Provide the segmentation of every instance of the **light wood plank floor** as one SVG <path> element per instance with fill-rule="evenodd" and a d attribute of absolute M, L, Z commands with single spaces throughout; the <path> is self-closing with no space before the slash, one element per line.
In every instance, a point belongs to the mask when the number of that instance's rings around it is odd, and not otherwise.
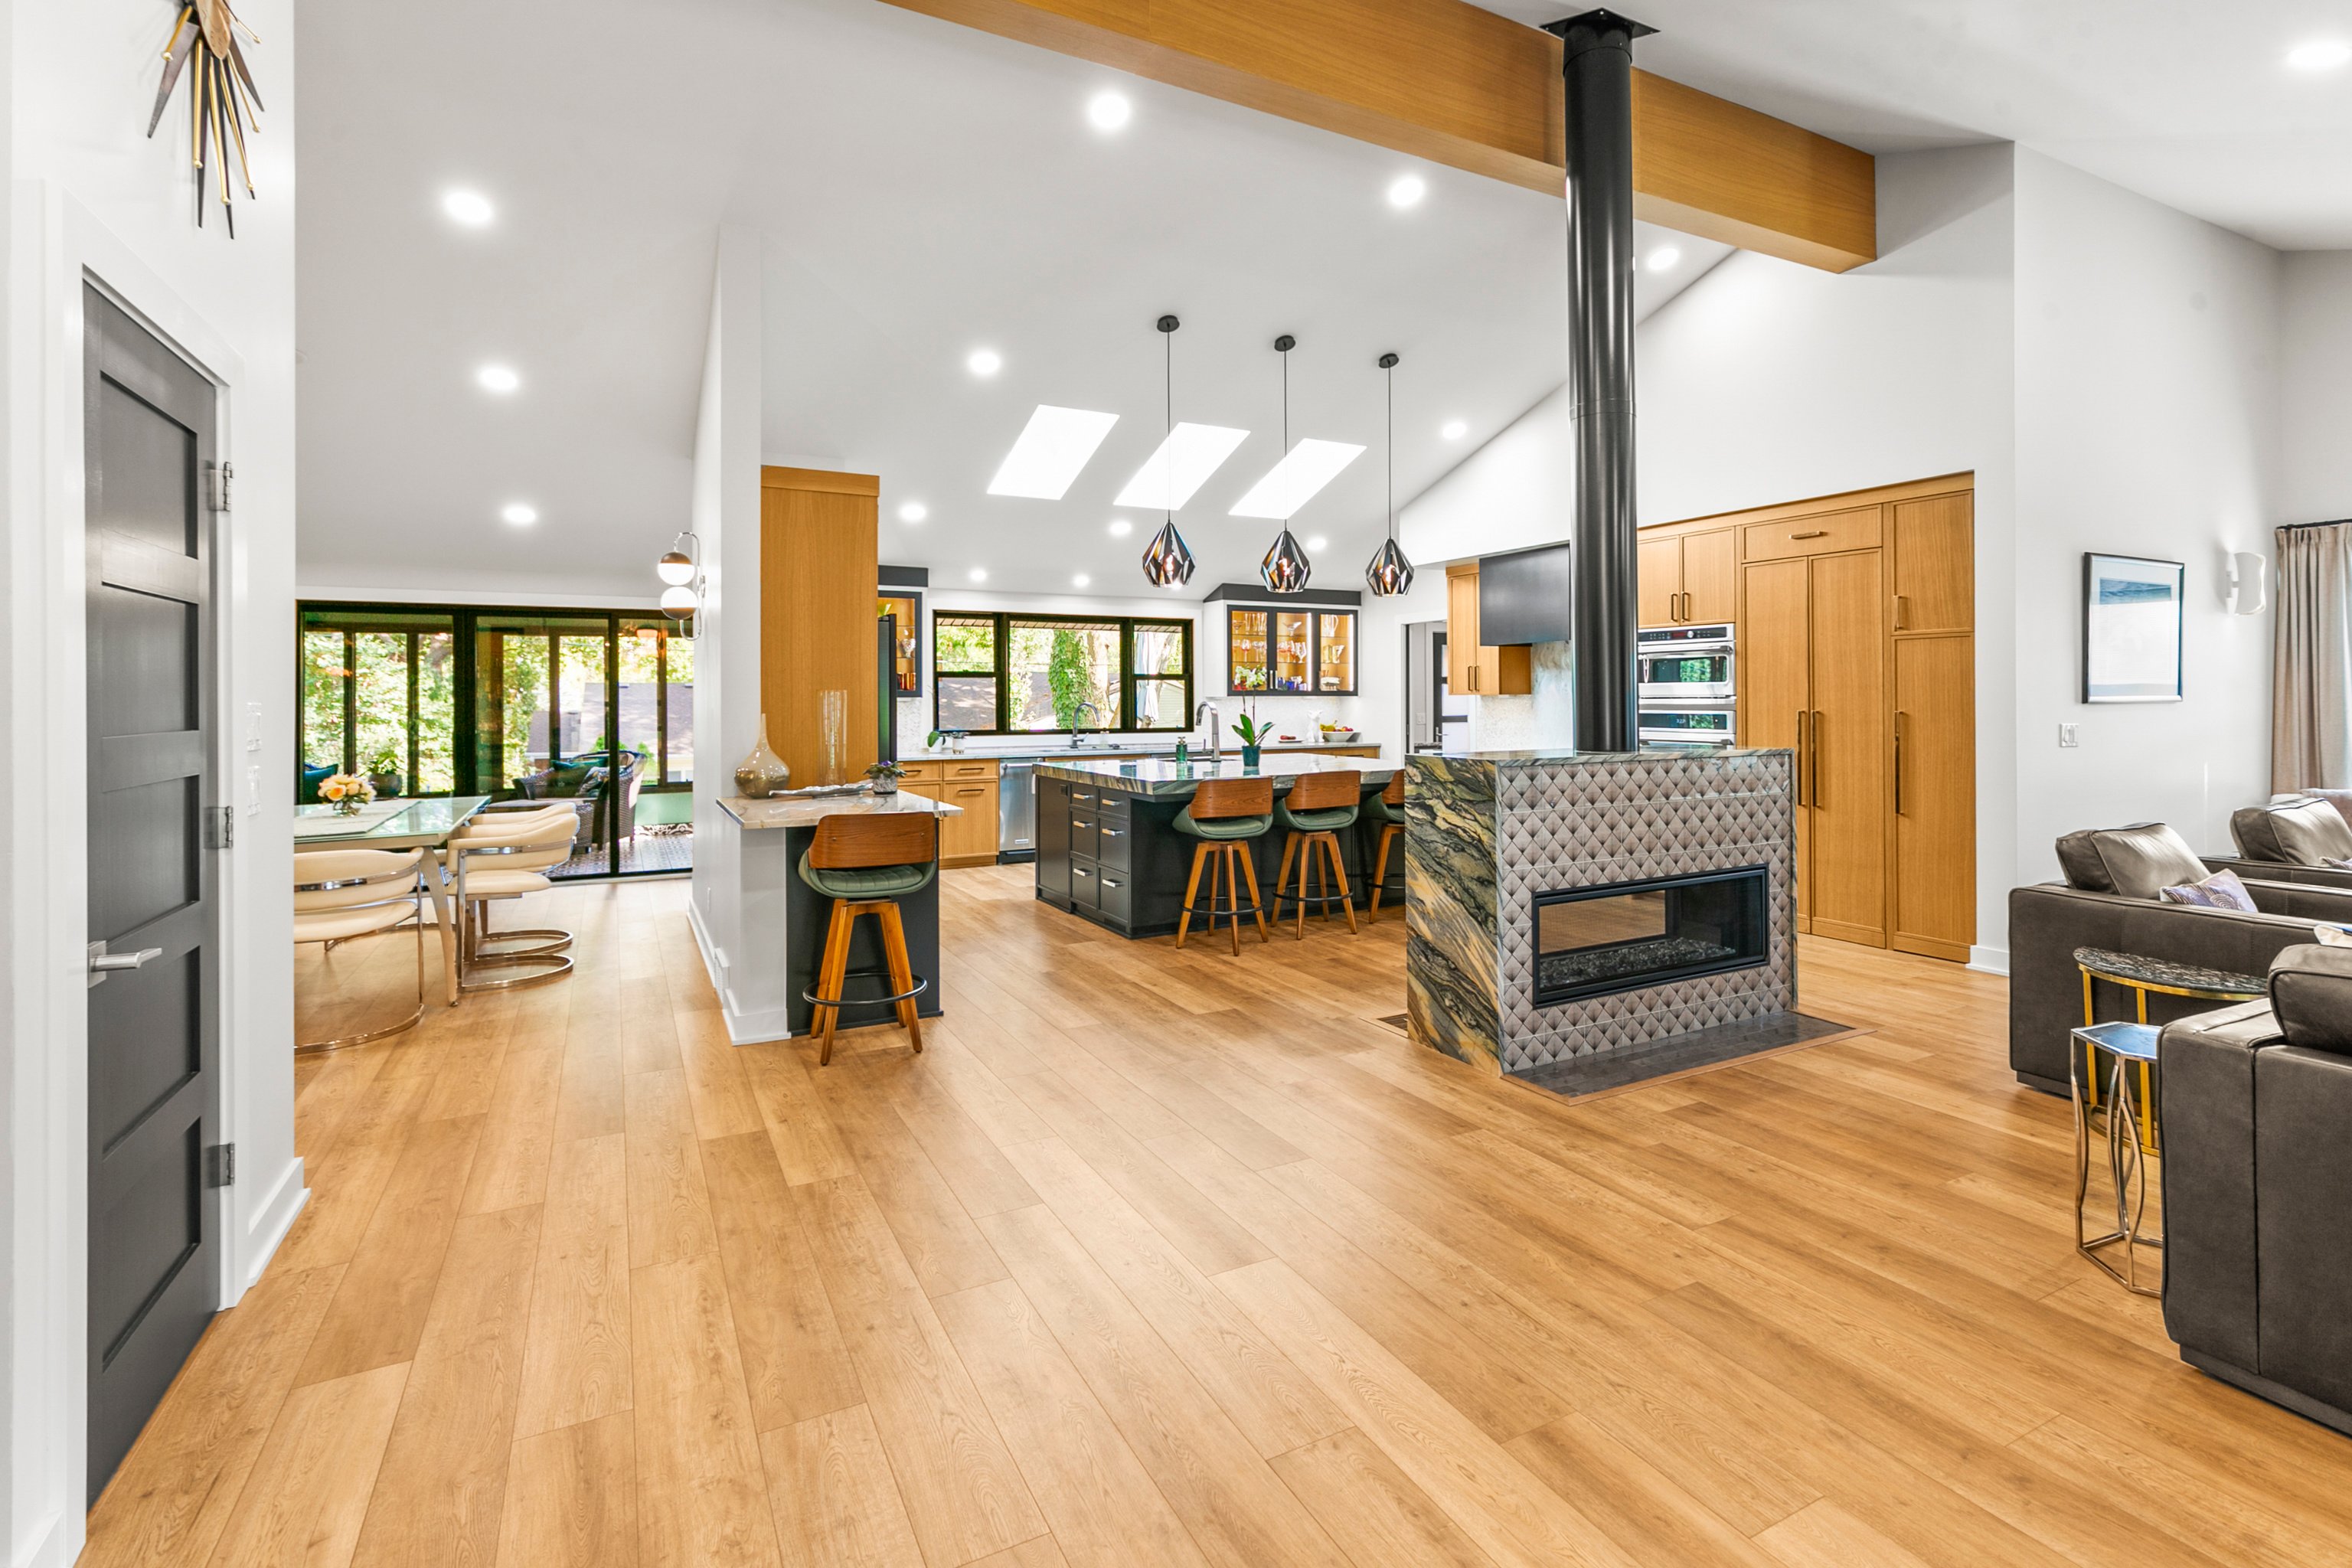
<path fill-rule="evenodd" d="M 1873 1032 L 1572 1105 L 1460 1069 L 1378 1021 L 1402 1011 L 1402 921 L 1244 946 L 1125 943 L 1034 903 L 1020 869 L 945 877 L 945 1017 L 915 1058 L 894 1029 L 859 1032 L 823 1071 L 803 1046 L 729 1047 L 673 882 L 559 889 L 513 921 L 575 930 L 581 970 L 563 984 L 440 1010 L 398 1039 L 299 1063 L 299 1135 L 314 1195 L 261 1284 L 216 1322 L 90 1521 L 89 1564 L 909 1565 L 1197 1564 L 1988 1565 L 2338 1563 L 2352 1560 L 2352 1444 L 2182 1367 L 2150 1302 L 2126 1296 L 2071 1253 L 2066 1108 L 2017 1088 L 2005 1070 L 2003 984 L 1948 965 L 1819 942 L 1803 949 L 1804 1005 Z M 404 988 L 407 952 L 360 947 L 304 970 L 314 998 Z"/>

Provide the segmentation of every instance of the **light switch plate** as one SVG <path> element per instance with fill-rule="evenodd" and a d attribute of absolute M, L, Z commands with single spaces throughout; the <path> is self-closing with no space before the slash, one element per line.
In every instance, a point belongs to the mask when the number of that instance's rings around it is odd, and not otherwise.
<path fill-rule="evenodd" d="M 2062 748 L 2074 748 L 2079 746 L 2078 725 L 2071 722 L 2063 722 L 2058 725 L 2059 734 L 2058 745 Z"/>

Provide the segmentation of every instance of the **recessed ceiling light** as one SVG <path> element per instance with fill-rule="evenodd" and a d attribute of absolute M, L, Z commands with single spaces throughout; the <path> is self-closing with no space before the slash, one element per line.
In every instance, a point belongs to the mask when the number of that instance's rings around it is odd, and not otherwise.
<path fill-rule="evenodd" d="M 526 503 L 513 502 L 503 507 L 500 515 L 507 523 L 519 526 L 528 526 L 537 522 L 539 515 L 535 508 Z"/>
<path fill-rule="evenodd" d="M 986 581 L 988 574 L 984 568 L 974 567 L 968 573 L 969 580 L 974 583 L 981 583 Z"/>
<path fill-rule="evenodd" d="M 1118 418 L 1115 414 L 1039 405 L 987 488 L 989 494 L 1053 500 L 1060 500 Z"/>
<path fill-rule="evenodd" d="M 500 364 L 485 364 L 477 371 L 477 383 L 485 389 L 498 394 L 508 394 L 516 391 L 520 385 L 520 377 L 512 368 Z"/>
<path fill-rule="evenodd" d="M 909 501 L 901 505 L 898 512 L 900 521 L 909 523 L 920 523 L 928 518 L 928 508 L 920 501 Z"/>
<path fill-rule="evenodd" d="M 1175 426 L 1115 500 L 1115 504 L 1171 512 L 1183 508 L 1197 491 L 1249 434 L 1246 430 L 1186 422 Z"/>
<path fill-rule="evenodd" d="M 1114 519 L 1108 525 L 1108 531 L 1114 537 L 1126 537 L 1131 532 L 1132 524 L 1126 519 Z"/>
<path fill-rule="evenodd" d="M 1106 132 L 1120 130 L 1128 124 L 1131 117 L 1131 104 L 1125 95 L 1113 90 L 1104 90 L 1091 99 L 1087 107 L 1087 118 L 1096 128 Z"/>
<path fill-rule="evenodd" d="M 1288 520 L 1366 448 L 1360 445 L 1307 438 L 1300 440 L 1232 510 L 1230 515 L 1263 519 Z"/>
<path fill-rule="evenodd" d="M 2292 68 L 2307 72 L 2317 72 L 2336 69 L 2352 61 L 2352 45 L 2340 40 L 2310 40 L 2295 47 L 2287 54 L 2286 62 Z"/>
<path fill-rule="evenodd" d="M 1087 574 L 1076 574 L 1072 579 L 1073 587 L 1085 588 L 1090 584 L 1091 579 Z"/>
<path fill-rule="evenodd" d="M 1325 550 L 1328 545 L 1328 538 L 1321 536 L 1312 536 L 1304 542 L 1308 550 L 1318 552 Z"/>
<path fill-rule="evenodd" d="M 1467 434 L 1468 426 L 1465 421 L 1456 418 L 1446 422 L 1442 427 L 1441 433 L 1444 438 L 1449 440 L 1459 440 Z"/>
<path fill-rule="evenodd" d="M 1646 265 L 1652 270 L 1662 271 L 1673 268 L 1681 259 L 1681 253 L 1678 247 L 1672 246 L 1663 246 L 1651 252 L 1647 258 Z"/>
<path fill-rule="evenodd" d="M 1401 209 L 1410 208 L 1418 205 L 1426 195 L 1426 182 L 1421 177 L 1411 174 L 1399 176 L 1387 188 L 1387 198 L 1391 205 Z"/>
<path fill-rule="evenodd" d="M 468 227 L 479 227 L 488 225 L 495 217 L 495 207 L 488 198 L 478 192 L 466 189 L 452 189 L 444 194 L 441 204 L 445 213 L 451 220 Z"/>
<path fill-rule="evenodd" d="M 997 374 L 1003 363 L 1001 355 L 992 350 L 983 348 L 973 351 L 967 358 L 967 368 L 972 374 L 982 377 L 991 377 Z"/>

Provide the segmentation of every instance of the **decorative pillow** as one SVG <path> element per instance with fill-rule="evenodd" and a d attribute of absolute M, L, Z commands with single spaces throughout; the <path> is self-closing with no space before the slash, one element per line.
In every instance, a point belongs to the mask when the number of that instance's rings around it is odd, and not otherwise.
<path fill-rule="evenodd" d="M 2326 923 L 2315 924 L 2314 934 L 2319 945 L 2327 946 L 2352 946 L 2352 929 Z"/>
<path fill-rule="evenodd" d="M 597 771 L 596 764 L 587 762 L 564 762 L 556 763 L 549 769 L 548 795 L 556 797 L 576 796 L 581 794 L 592 773 Z"/>
<path fill-rule="evenodd" d="M 2196 882 L 2163 888 L 2159 892 L 2160 899 L 2167 902 L 2251 913 L 2260 912 L 2242 881 L 2234 872 L 2223 869 Z"/>
<path fill-rule="evenodd" d="M 2057 853 L 2070 886 L 2079 889 L 2113 893 L 2128 898 L 2154 900 L 2165 888 L 2197 882 L 2207 877 L 2207 867 L 2178 833 L 2163 824 L 2144 824 L 2122 828 L 2082 831 L 2063 837 L 2057 843 Z"/>
<path fill-rule="evenodd" d="M 2302 799 L 2238 810 L 2231 815 L 2231 832 L 2242 855 L 2251 859 L 2318 867 L 2330 858 L 2352 858 L 2352 828 L 2331 803 L 2320 799 Z"/>

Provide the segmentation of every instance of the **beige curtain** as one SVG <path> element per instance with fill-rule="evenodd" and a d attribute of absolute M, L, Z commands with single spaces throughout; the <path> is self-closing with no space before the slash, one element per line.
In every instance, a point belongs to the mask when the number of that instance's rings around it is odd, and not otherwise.
<path fill-rule="evenodd" d="M 2274 793 L 2352 787 L 2352 521 L 2277 530 L 2277 584 L 2273 679 L 2272 786 Z"/>

